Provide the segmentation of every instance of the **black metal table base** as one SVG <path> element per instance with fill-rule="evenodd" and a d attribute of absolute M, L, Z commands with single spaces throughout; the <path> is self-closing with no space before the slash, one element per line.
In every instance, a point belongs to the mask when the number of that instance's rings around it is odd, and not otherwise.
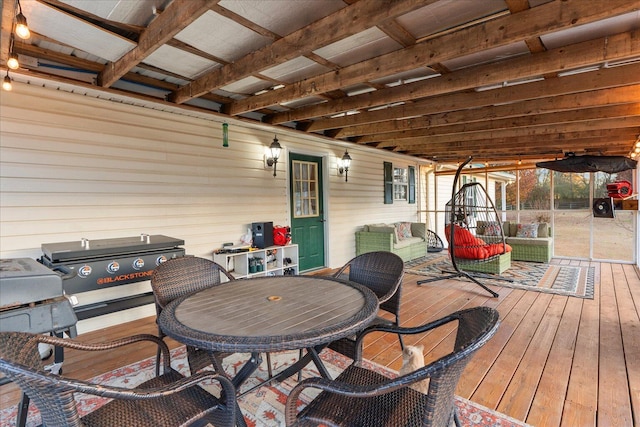
<path fill-rule="evenodd" d="M 322 377 L 328 379 L 332 379 L 330 374 L 324 365 L 319 354 L 327 345 L 315 346 L 317 347 L 308 348 L 306 353 L 293 364 L 273 376 L 269 365 L 269 378 L 238 394 L 237 397 L 241 397 L 265 385 L 270 384 L 275 381 L 281 382 L 299 372 L 311 362 L 314 363 Z M 247 379 L 253 375 L 263 361 L 259 353 L 254 352 L 236 375 L 231 380 L 237 391 L 245 383 Z M 237 421 L 237 426 L 245 427 L 247 426 L 238 403 L 236 403 Z M 213 355 L 211 355 L 212 362 L 215 370 L 224 373 L 223 367 L 220 365 L 220 361 Z"/>

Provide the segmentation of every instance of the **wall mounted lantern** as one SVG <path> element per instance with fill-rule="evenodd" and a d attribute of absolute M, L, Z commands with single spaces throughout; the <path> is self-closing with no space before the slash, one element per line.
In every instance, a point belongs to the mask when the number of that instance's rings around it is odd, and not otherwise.
<path fill-rule="evenodd" d="M 269 147 L 268 153 L 265 156 L 265 163 L 268 168 L 273 167 L 273 176 L 276 177 L 276 166 L 281 153 L 282 148 L 278 141 L 277 137 L 274 134 L 274 138 L 272 142 Z"/>
<path fill-rule="evenodd" d="M 351 160 L 352 160 L 347 150 L 345 150 L 345 152 L 341 159 L 339 159 L 338 164 L 339 168 L 338 170 L 340 175 L 345 175 L 345 182 L 349 181 L 348 180 L 348 172 L 351 164 Z"/>

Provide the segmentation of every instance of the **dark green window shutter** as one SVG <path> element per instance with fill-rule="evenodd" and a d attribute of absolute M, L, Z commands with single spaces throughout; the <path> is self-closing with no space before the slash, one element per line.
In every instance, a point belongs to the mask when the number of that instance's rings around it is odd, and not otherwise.
<path fill-rule="evenodd" d="M 415 174 L 415 167 L 413 166 L 409 166 L 408 169 L 408 203 L 411 204 L 415 204 L 416 192 L 416 186 L 415 181 L 416 183 Z"/>
<path fill-rule="evenodd" d="M 384 204 L 393 204 L 393 167 L 391 162 L 383 162 L 384 168 Z"/>

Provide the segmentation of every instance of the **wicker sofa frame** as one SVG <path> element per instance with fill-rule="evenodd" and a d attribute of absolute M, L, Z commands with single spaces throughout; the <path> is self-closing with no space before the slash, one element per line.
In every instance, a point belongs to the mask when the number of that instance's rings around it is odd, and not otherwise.
<path fill-rule="evenodd" d="M 550 224 L 546 223 L 539 223 L 538 232 L 541 237 L 516 237 L 517 229 L 517 224 L 506 220 L 503 224 L 506 243 L 511 246 L 512 250 L 511 255 L 511 260 L 518 261 L 549 263 L 552 256 L 553 241 Z M 478 224 L 479 237 L 482 237 L 482 232 L 484 227 L 482 223 Z"/>
<path fill-rule="evenodd" d="M 356 244 L 356 255 L 359 255 L 370 252 L 382 251 L 391 252 L 399 256 L 405 262 L 427 256 L 427 231 L 426 224 L 413 222 L 411 225 L 411 232 L 413 237 L 409 240 L 402 242 L 395 242 L 394 232 L 392 230 L 386 231 L 370 231 L 369 225 L 365 225 L 363 230 L 355 232 Z"/>

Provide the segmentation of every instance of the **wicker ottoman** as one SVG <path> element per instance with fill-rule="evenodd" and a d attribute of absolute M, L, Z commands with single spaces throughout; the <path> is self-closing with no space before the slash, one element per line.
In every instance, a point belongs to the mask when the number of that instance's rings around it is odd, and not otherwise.
<path fill-rule="evenodd" d="M 509 268 L 511 267 L 511 252 L 508 252 L 495 257 L 488 261 L 475 261 L 471 260 L 467 261 L 460 259 L 456 259 L 456 263 L 459 269 L 467 271 L 471 271 L 492 274 L 501 274 Z"/>

